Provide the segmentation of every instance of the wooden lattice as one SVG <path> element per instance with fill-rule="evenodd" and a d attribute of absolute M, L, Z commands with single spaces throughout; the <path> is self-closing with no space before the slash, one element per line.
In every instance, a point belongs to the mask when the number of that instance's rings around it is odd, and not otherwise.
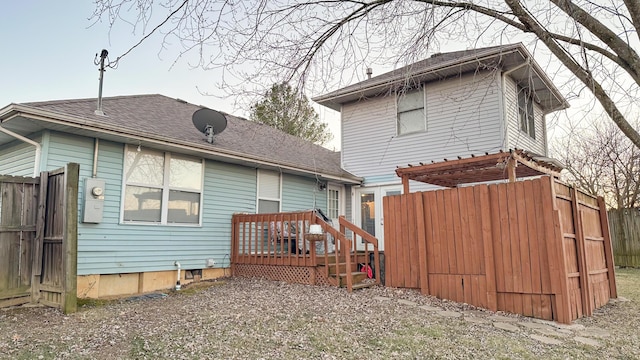
<path fill-rule="evenodd" d="M 313 285 L 330 285 L 329 281 L 325 276 L 324 271 L 314 267 L 294 266 L 278 266 L 268 265 L 246 264 L 237 264 L 234 268 L 233 276 L 248 277 L 257 277 L 277 281 L 282 281 L 290 283 L 295 283 Z"/>
<path fill-rule="evenodd" d="M 311 278 L 309 268 L 296 266 L 270 266 L 250 264 L 239 264 L 235 266 L 234 276 L 255 277 L 265 278 L 270 280 L 283 281 L 291 283 L 311 284 Z"/>

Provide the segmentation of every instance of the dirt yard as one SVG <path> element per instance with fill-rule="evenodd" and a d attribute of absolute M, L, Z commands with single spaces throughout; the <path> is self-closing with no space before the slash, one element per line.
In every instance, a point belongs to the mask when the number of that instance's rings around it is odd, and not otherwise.
<path fill-rule="evenodd" d="M 612 302 L 587 319 L 581 319 L 568 326 L 506 314 L 496 314 L 464 305 L 422 296 L 416 291 L 377 287 L 348 293 L 343 289 L 295 285 L 251 279 L 231 279 L 187 288 L 178 293 L 118 301 L 84 303 L 78 313 L 66 316 L 55 310 L 41 307 L 25 307 L 0 310 L 0 359 L 323 359 L 639 359 L 640 353 L 640 269 L 617 269 L 618 291 L 623 301 Z"/>

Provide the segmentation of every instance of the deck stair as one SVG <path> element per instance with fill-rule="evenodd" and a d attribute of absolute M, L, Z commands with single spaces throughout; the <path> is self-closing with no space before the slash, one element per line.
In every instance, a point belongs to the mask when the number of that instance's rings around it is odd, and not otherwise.
<path fill-rule="evenodd" d="M 367 254 L 364 252 L 352 252 L 350 256 L 351 258 L 349 271 L 347 271 L 347 264 L 344 255 L 340 256 L 337 260 L 334 254 L 330 254 L 326 257 L 320 255 L 317 259 L 318 268 L 324 273 L 328 275 L 328 280 L 332 285 L 340 287 L 347 287 L 347 276 L 352 276 L 352 289 L 359 289 L 373 286 L 377 284 L 368 278 L 367 273 L 360 271 L 361 264 L 368 264 Z"/>

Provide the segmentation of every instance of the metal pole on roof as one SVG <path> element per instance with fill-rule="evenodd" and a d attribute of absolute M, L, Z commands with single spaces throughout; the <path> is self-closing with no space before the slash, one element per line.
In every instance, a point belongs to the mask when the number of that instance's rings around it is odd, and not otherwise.
<path fill-rule="evenodd" d="M 97 108 L 94 113 L 98 115 L 104 116 L 105 115 L 102 109 L 102 101 L 103 79 L 103 75 L 105 71 L 105 59 L 108 55 L 108 51 L 105 49 L 103 49 L 100 54 L 100 63 L 99 61 L 100 66 L 99 70 L 100 74 L 99 79 L 99 88 L 98 101 Z"/>

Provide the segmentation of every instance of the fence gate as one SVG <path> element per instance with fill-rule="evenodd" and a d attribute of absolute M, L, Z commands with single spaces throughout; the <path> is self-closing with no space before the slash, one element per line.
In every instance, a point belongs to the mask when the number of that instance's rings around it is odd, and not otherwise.
<path fill-rule="evenodd" d="M 32 302 L 60 308 L 66 313 L 76 311 L 76 305 L 78 178 L 79 164 L 68 164 L 65 168 L 41 173 L 38 178 L 4 176 L 0 176 L 0 307 L 12 306 Z"/>

